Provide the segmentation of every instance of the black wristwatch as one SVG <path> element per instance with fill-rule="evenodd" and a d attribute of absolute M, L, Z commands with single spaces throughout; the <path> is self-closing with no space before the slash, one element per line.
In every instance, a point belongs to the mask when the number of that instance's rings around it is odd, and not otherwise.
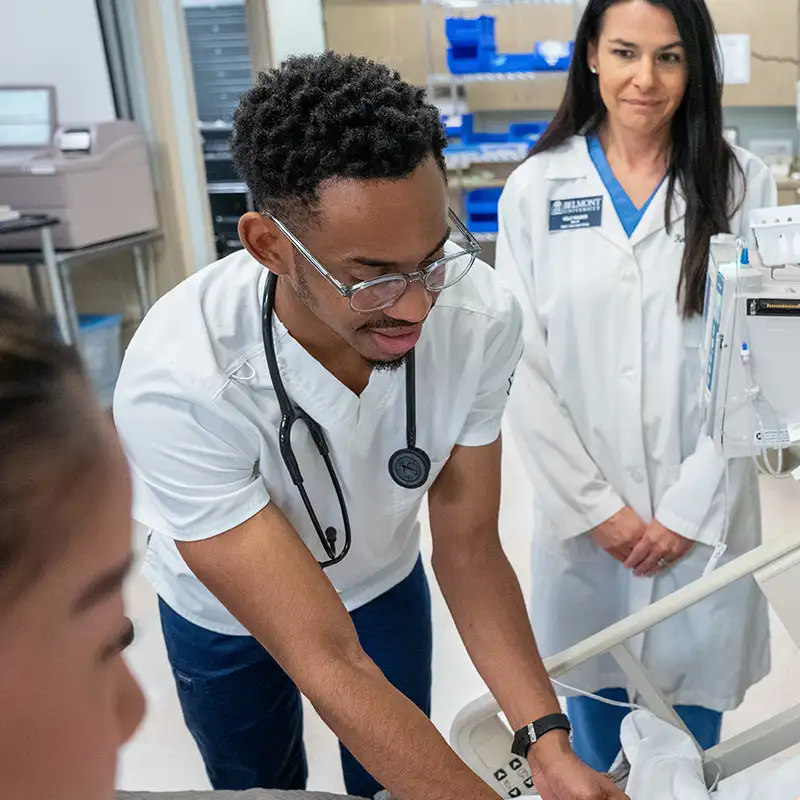
<path fill-rule="evenodd" d="M 530 747 L 544 735 L 553 730 L 564 730 L 571 734 L 571 726 L 566 715 L 560 713 L 549 715 L 533 722 L 516 732 L 512 746 L 512 753 L 521 758 L 527 758 Z"/>

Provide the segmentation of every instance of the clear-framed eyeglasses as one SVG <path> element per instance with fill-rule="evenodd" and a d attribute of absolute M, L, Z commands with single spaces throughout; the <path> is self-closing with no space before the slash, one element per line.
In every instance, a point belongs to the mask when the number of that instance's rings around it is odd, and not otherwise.
<path fill-rule="evenodd" d="M 470 271 L 481 251 L 481 246 L 451 208 L 448 213 L 453 227 L 450 232 L 458 235 L 466 243 L 464 247 L 433 262 L 414 272 L 389 274 L 350 285 L 343 284 L 322 265 L 280 220 L 268 214 L 279 229 L 296 249 L 349 303 L 352 310 L 359 313 L 370 313 L 390 307 L 399 301 L 413 281 L 420 281 L 429 292 L 436 294 L 456 284 Z"/>

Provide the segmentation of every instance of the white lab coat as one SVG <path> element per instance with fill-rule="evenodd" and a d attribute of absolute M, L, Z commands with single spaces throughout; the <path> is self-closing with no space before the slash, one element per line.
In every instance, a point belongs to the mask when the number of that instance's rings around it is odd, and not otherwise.
<path fill-rule="evenodd" d="M 699 393 L 702 319 L 683 320 L 675 299 L 683 250 L 685 202 L 677 196 L 671 232 L 665 229 L 666 182 L 661 186 L 630 240 L 625 234 L 609 195 L 590 158 L 584 137 L 575 137 L 559 149 L 531 158 L 512 173 L 501 200 L 496 269 L 509 281 L 523 307 L 525 352 L 516 374 L 508 415 L 534 490 L 535 520 L 531 616 L 542 654 L 556 653 L 700 577 L 721 534 L 725 518 L 724 463 L 700 432 Z M 722 711 L 738 706 L 748 687 L 769 671 L 767 606 L 752 579 L 733 586 L 639 637 L 632 646 L 672 703 L 698 705 Z M 653 579 L 636 577 L 595 544 L 588 533 L 627 504 L 647 523 L 655 516 L 663 525 L 699 543 L 679 564 Z M 750 460 L 732 462 L 729 472 L 727 561 L 761 543 L 757 477 Z M 764 164 L 746 151 L 735 150 L 748 181 L 744 203 L 731 228 L 746 235 L 749 209 L 777 204 L 775 183 Z M 600 227 L 549 232 L 550 200 L 603 197 Z M 586 691 L 627 685 L 623 674 L 607 654 L 564 676 L 564 682 Z"/>

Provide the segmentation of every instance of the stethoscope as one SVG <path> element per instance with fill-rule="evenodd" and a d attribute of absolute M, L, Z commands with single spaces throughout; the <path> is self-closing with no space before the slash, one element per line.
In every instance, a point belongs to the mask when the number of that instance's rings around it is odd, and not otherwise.
<path fill-rule="evenodd" d="M 324 569 L 339 563 L 347 556 L 352 544 L 350 520 L 342 488 L 334 467 L 324 432 L 318 423 L 289 398 L 281 377 L 275 349 L 272 322 L 278 277 L 270 272 L 262 304 L 262 336 L 271 382 L 279 403 L 281 414 L 279 434 L 279 447 L 284 464 L 301 497 L 327 557 L 320 565 Z M 291 444 L 292 429 L 298 420 L 305 424 L 316 447 L 326 466 L 340 505 L 345 537 L 344 545 L 340 554 L 336 555 L 337 530 L 333 527 L 322 528 L 305 488 L 302 474 Z M 409 489 L 419 489 L 428 481 L 431 469 L 431 460 L 425 451 L 416 446 L 415 395 L 415 355 L 412 349 L 406 357 L 405 366 L 406 388 L 406 445 L 391 456 L 388 463 L 389 474 L 397 485 Z"/>

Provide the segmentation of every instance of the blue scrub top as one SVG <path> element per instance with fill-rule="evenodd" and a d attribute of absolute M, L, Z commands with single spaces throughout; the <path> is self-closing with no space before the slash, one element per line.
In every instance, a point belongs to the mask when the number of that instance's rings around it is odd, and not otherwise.
<path fill-rule="evenodd" d="M 652 195 L 640 209 L 636 207 L 612 172 L 601 144 L 596 135 L 588 135 L 587 140 L 589 154 L 610 196 L 616 212 L 626 234 L 630 238 L 644 215 L 661 185 L 657 186 Z"/>

